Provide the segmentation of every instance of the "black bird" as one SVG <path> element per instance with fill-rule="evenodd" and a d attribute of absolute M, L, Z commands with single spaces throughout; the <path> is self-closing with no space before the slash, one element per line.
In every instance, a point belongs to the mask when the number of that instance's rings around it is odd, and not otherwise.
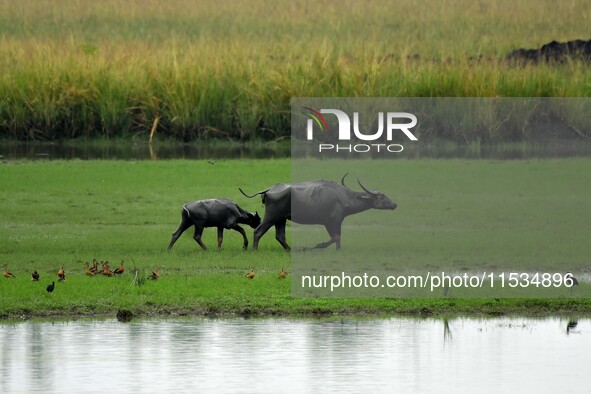
<path fill-rule="evenodd" d="M 32 281 L 39 281 L 40 276 L 38 272 L 35 270 L 32 274 Z"/>
<path fill-rule="evenodd" d="M 571 273 L 571 278 L 573 283 L 572 286 L 578 286 L 579 284 L 579 283 L 576 277 L 574 277 Z"/>
<path fill-rule="evenodd" d="M 51 284 L 47 286 L 46 290 L 50 293 L 53 292 L 53 291 L 55 287 L 55 282 L 52 282 Z"/>
<path fill-rule="evenodd" d="M 567 272 L 567 273 L 565 276 L 565 278 L 567 278 L 571 279 L 572 283 L 572 284 L 570 287 L 571 297 L 574 291 L 574 287 L 579 285 L 579 283 L 577 279 L 571 272 Z"/>

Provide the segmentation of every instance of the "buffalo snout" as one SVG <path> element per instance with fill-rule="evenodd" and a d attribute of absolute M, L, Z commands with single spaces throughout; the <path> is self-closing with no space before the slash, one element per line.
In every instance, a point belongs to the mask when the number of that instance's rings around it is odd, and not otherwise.
<path fill-rule="evenodd" d="M 396 203 L 384 195 L 380 195 L 376 201 L 375 202 L 375 209 L 388 210 L 392 210 L 396 209 L 397 205 Z"/>
<path fill-rule="evenodd" d="M 388 202 L 385 208 L 391 210 L 393 210 L 397 208 L 397 204 L 394 201 L 388 200 Z"/>

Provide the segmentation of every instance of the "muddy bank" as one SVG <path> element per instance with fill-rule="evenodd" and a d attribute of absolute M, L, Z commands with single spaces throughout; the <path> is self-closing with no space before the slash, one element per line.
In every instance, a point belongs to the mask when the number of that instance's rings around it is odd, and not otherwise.
<path fill-rule="evenodd" d="M 83 308 L 65 308 L 33 310 L 15 307 L 0 314 L 0 322 L 41 318 L 64 319 L 97 318 L 117 318 L 120 322 L 140 318 L 209 317 L 213 318 L 256 317 L 306 317 L 403 315 L 420 317 L 450 315 L 496 316 L 507 315 L 534 316 L 559 316 L 576 314 L 581 317 L 591 315 L 591 301 L 585 299 L 449 299 L 407 299 L 374 301 L 361 305 L 351 300 L 341 299 L 293 302 L 289 305 L 277 306 L 264 306 L 242 305 L 231 307 L 213 304 L 208 306 L 199 305 L 193 306 L 162 305 L 155 307 L 132 308 L 125 311 L 123 320 L 121 310 L 115 311 L 99 310 L 92 312 Z"/>

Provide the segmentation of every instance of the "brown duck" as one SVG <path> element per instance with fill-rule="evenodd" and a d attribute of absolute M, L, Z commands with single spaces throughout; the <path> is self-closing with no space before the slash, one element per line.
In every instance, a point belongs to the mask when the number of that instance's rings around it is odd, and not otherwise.
<path fill-rule="evenodd" d="M 66 276 L 65 271 L 63 265 L 62 265 L 60 269 L 59 269 L 57 274 L 58 274 L 59 279 L 57 280 L 60 282 L 62 282 L 66 280 Z"/>
<path fill-rule="evenodd" d="M 159 279 L 160 275 L 160 269 L 158 268 L 146 279 L 151 280 L 155 280 Z"/>
<path fill-rule="evenodd" d="M 125 261 L 121 260 L 120 267 L 119 266 L 116 270 L 115 268 L 114 274 L 115 274 L 119 275 L 123 273 L 125 269 L 124 268 L 124 262 Z"/>
<path fill-rule="evenodd" d="M 87 262 L 86 261 L 85 266 L 86 264 L 85 275 L 89 276 L 93 276 L 96 274 L 93 271 L 92 272 L 89 266 L 90 264 L 91 263 Z"/>
<path fill-rule="evenodd" d="M 3 276 L 6 278 L 15 278 L 15 277 L 12 273 L 7 270 L 7 265 L 5 265 L 4 268 Z"/>

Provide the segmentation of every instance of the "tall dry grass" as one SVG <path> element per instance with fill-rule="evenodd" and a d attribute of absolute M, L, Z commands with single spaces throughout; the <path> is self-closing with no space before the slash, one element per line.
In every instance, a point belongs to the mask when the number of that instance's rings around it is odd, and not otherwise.
<path fill-rule="evenodd" d="M 586 96 L 591 93 L 591 75 L 587 65 L 576 62 L 555 66 L 543 65 L 513 66 L 499 60 L 516 47 L 536 47 L 552 40 L 587 38 L 591 7 L 586 1 L 559 2 L 547 1 L 422 1 L 290 1 L 174 0 L 165 2 L 137 0 L 73 1 L 24 0 L 18 3 L 4 0 L 0 4 L 0 137 L 15 139 L 51 139 L 148 134 L 156 117 L 160 118 L 157 135 L 186 141 L 214 137 L 244 140 L 280 138 L 289 134 L 289 99 L 295 96 Z"/>

